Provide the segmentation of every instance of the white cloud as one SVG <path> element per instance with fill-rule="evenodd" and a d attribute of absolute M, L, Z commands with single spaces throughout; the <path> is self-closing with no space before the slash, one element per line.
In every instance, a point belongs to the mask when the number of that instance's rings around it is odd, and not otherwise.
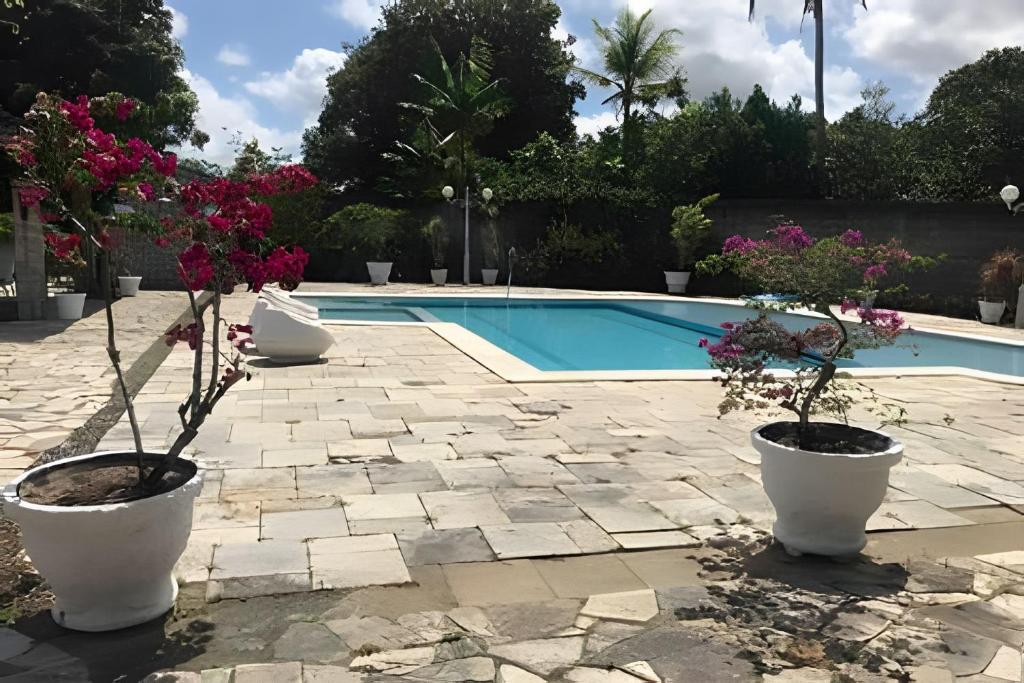
<path fill-rule="evenodd" d="M 290 68 L 282 72 L 263 72 L 259 79 L 244 83 L 246 90 L 252 94 L 264 98 L 283 110 L 300 114 L 306 119 L 311 119 L 320 113 L 323 98 L 326 93 L 326 82 L 328 74 L 344 65 L 346 57 L 344 53 L 321 48 L 303 50 L 295 58 Z"/>
<path fill-rule="evenodd" d="M 182 150 L 188 155 L 200 157 L 213 162 L 226 165 L 232 162 L 235 151 L 231 144 L 232 138 L 240 137 L 243 141 L 256 138 L 264 149 L 279 147 L 288 153 L 298 156 L 303 129 L 287 130 L 267 127 L 259 123 L 256 108 L 246 97 L 230 97 L 222 95 L 207 78 L 183 68 L 181 75 L 189 84 L 198 97 L 200 105 L 196 123 L 199 128 L 210 135 L 211 139 L 202 151 L 187 147 Z"/>
<path fill-rule="evenodd" d="M 171 6 L 166 5 L 166 8 L 171 12 L 172 18 L 172 37 L 177 40 L 181 40 L 187 34 L 189 25 L 187 15 Z"/>
<path fill-rule="evenodd" d="M 574 121 L 576 129 L 578 135 L 595 135 L 599 132 L 610 126 L 618 126 L 618 119 L 616 114 L 611 111 L 602 111 L 595 114 L 587 116 L 577 116 Z"/>
<path fill-rule="evenodd" d="M 855 55 L 894 73 L 906 75 L 921 85 L 923 91 L 928 91 L 945 71 L 978 59 L 987 49 L 1024 44 L 1024 18 L 1020 0 L 985 0 L 981 2 L 966 2 L 962 0 L 888 0 L 884 3 L 869 3 L 869 11 L 857 13 L 843 35 Z"/>
<path fill-rule="evenodd" d="M 641 0 L 630 4 L 634 10 L 654 9 L 653 16 L 661 26 L 679 28 L 682 32 L 679 60 L 686 70 L 690 95 L 697 100 L 727 85 L 736 96 L 746 97 L 755 83 L 760 84 L 771 98 L 781 103 L 797 92 L 803 98 L 805 109 L 814 108 L 814 72 L 813 59 L 796 34 L 801 18 L 792 1 L 760 0 L 754 22 L 747 21 L 746 3 L 711 0 L 689 0 L 683 4 L 675 0 Z M 825 78 L 826 117 L 834 119 L 860 102 L 859 93 L 866 81 L 850 67 L 827 67 Z M 768 20 L 780 23 L 784 30 L 794 30 L 793 38 L 777 45 L 770 40 L 765 27 Z"/>
<path fill-rule="evenodd" d="M 380 9 L 385 0 L 333 0 L 326 8 L 330 13 L 359 28 L 369 30 L 376 26 L 380 15 Z"/>
<path fill-rule="evenodd" d="M 572 30 L 563 17 L 559 19 L 551 34 L 556 40 L 565 41 L 572 35 L 575 40 L 573 44 L 566 49 L 576 58 L 577 65 L 593 69 L 598 66 L 599 55 L 595 44 L 588 34 Z"/>
<path fill-rule="evenodd" d="M 231 46 L 231 44 L 222 46 L 216 57 L 218 61 L 226 65 L 236 67 L 242 67 L 250 65 L 251 59 L 244 46 L 236 44 Z"/>

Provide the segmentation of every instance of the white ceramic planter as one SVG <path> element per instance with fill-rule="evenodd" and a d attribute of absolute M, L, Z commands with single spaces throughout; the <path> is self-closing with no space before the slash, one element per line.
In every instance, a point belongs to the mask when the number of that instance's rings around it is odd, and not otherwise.
<path fill-rule="evenodd" d="M 667 288 L 669 293 L 685 293 L 691 274 L 690 272 L 676 271 L 664 271 Z"/>
<path fill-rule="evenodd" d="M 482 274 L 482 281 L 484 285 L 495 285 L 499 271 L 498 269 L 491 269 L 485 268 L 481 270 Z"/>
<path fill-rule="evenodd" d="M 1004 314 L 1006 307 L 1005 301 L 1001 301 L 995 302 L 983 300 L 978 301 L 981 322 L 988 324 L 998 324 Z"/>
<path fill-rule="evenodd" d="M 57 318 L 63 320 L 77 320 L 81 319 L 83 312 L 86 294 L 82 293 L 60 293 L 55 295 L 57 307 Z"/>
<path fill-rule="evenodd" d="M 120 292 L 123 297 L 132 297 L 137 296 L 140 286 L 142 278 L 141 276 L 119 276 L 118 279 Z"/>
<path fill-rule="evenodd" d="M 51 614 L 59 625 L 79 631 L 108 631 L 140 624 L 165 614 L 173 605 L 179 589 L 171 571 L 185 549 L 191 531 L 193 502 L 202 487 L 199 471 L 181 487 L 157 496 L 126 503 L 73 507 L 34 504 L 20 499 L 17 489 L 23 481 L 42 471 L 89 459 L 121 455 L 113 452 L 102 452 L 65 459 L 37 467 L 22 474 L 3 489 L 4 514 L 20 523 L 25 548 L 34 565 L 52 588 L 55 598 Z"/>
<path fill-rule="evenodd" d="M 830 556 L 854 556 L 866 545 L 866 522 L 882 503 L 887 487 L 889 471 L 902 458 L 903 444 L 877 431 L 889 446 L 884 451 L 866 455 L 823 454 L 780 445 L 763 437 L 761 432 L 775 423 L 760 426 L 751 432 L 752 445 L 761 454 L 761 472 L 764 489 L 776 511 L 776 519 L 773 529 L 774 536 L 792 556 L 807 553 Z"/>
<path fill-rule="evenodd" d="M 388 284 L 388 280 L 392 267 L 392 262 L 368 262 L 366 263 L 372 285 L 384 285 Z"/>
<path fill-rule="evenodd" d="M 444 286 L 446 283 L 448 270 L 443 268 L 441 269 L 431 269 L 430 272 L 432 282 L 436 286 Z"/>

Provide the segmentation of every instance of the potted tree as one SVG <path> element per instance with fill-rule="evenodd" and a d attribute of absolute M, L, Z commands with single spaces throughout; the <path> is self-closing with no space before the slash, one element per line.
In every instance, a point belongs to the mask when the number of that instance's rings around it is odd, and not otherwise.
<path fill-rule="evenodd" d="M 434 285 L 443 287 L 446 283 L 448 271 L 445 264 L 449 242 L 449 232 L 446 224 L 439 216 L 435 216 L 423 227 L 423 233 L 430 247 L 433 267 L 430 271 L 431 279 Z"/>
<path fill-rule="evenodd" d="M 397 255 L 409 221 L 409 214 L 403 210 L 381 207 L 367 203 L 359 203 L 345 207 L 328 218 L 324 229 L 329 233 L 328 244 L 353 254 L 358 258 L 365 260 L 371 285 L 387 285 L 393 265 L 392 259 Z"/>
<path fill-rule="evenodd" d="M 978 301 L 981 322 L 988 324 L 999 324 L 1008 308 L 1008 302 L 1015 302 L 1017 295 L 1017 287 L 1021 280 L 1018 265 L 1023 256 L 1015 250 L 1008 248 L 996 252 L 985 262 L 980 271 L 980 281 L 982 296 Z"/>
<path fill-rule="evenodd" d="M 19 523 L 28 555 L 54 592 L 55 604 L 51 612 L 58 624 L 77 630 L 102 631 L 123 628 L 158 617 L 172 607 L 178 590 L 171 570 L 185 548 L 191 529 L 192 504 L 202 485 L 196 463 L 180 456 L 228 390 L 249 375 L 229 341 L 248 331 L 244 326 L 228 325 L 221 319 L 221 297 L 239 280 L 257 290 L 270 281 L 291 289 L 297 285 L 308 256 L 299 249 L 272 248 L 264 233 L 271 219 L 268 207 L 253 200 L 253 196 L 298 191 L 316 181 L 302 167 L 283 167 L 273 173 L 237 181 L 192 182 L 179 188 L 173 180 L 177 160 L 136 138 L 122 142 L 95 127 L 94 113 L 105 108 L 123 111 L 124 98 L 80 98 L 71 103 L 41 94 L 25 117 L 27 126 L 9 146 L 47 215 L 77 231 L 62 241 L 59 257 L 80 259 L 79 245 L 89 243 L 99 266 L 99 281 L 104 293 L 107 351 L 135 444 L 131 451 L 93 453 L 49 462 L 26 471 L 3 489 L 4 513 Z M 152 182 L 180 199 L 181 212 L 154 225 L 159 245 L 174 248 L 193 319 L 166 332 L 167 344 L 188 343 L 193 360 L 191 390 L 176 411 L 181 428 L 166 452 L 145 451 L 130 392 L 125 382 L 117 346 L 110 270 L 109 231 L 112 222 L 104 209 L 118 193 L 135 189 L 140 182 Z M 193 291 L 204 287 L 210 292 L 197 299 Z"/>
<path fill-rule="evenodd" d="M 76 276 L 84 271 L 87 265 L 79 250 L 81 239 L 80 235 L 64 233 L 59 226 L 48 224 L 43 236 L 46 253 L 48 257 L 47 271 L 52 265 L 57 272 L 63 271 L 65 276 L 72 272 L 71 278 L 73 282 L 77 280 Z M 57 319 L 62 320 L 80 320 L 83 314 L 86 294 L 82 292 L 68 291 L 70 292 L 59 292 L 54 295 Z M 26 200 L 23 195 L 20 200 L 23 204 Z M 43 214 L 48 218 L 55 218 L 48 214 Z"/>
<path fill-rule="evenodd" d="M 718 408 L 722 414 L 739 409 L 788 412 L 796 419 L 768 422 L 751 431 L 752 446 L 760 453 L 763 486 L 776 511 L 774 534 L 790 554 L 855 555 L 866 543 L 865 524 L 884 499 L 889 469 L 901 459 L 904 445 L 884 432 L 846 425 L 847 412 L 861 399 L 875 397 L 867 388 L 850 382 L 839 370 L 839 361 L 853 359 L 857 350 L 892 345 L 904 330 L 904 322 L 897 312 L 860 306 L 854 301 L 866 281 L 878 282 L 884 275 L 930 264 L 931 260 L 912 256 L 894 240 L 883 244 L 867 243 L 858 231 L 814 241 L 799 226 L 785 225 L 773 229 L 766 240 L 754 240 L 735 235 L 726 241 L 722 252 L 698 263 L 697 272 L 715 274 L 727 269 L 763 291 L 781 293 L 781 298 L 751 300 L 760 313 L 752 319 L 724 324 L 720 339 L 700 341 L 709 351 L 712 366 L 719 370 L 726 396 Z M 897 405 L 866 400 L 863 407 L 880 415 L 882 424 L 903 421 L 904 412 Z M 821 321 L 808 326 L 782 312 L 800 308 L 817 313 Z M 811 420 L 818 415 L 842 418 L 841 422 Z"/>
<path fill-rule="evenodd" d="M 678 271 L 664 271 L 668 293 L 685 293 L 691 274 L 691 270 L 696 260 L 697 251 L 706 243 L 711 231 L 712 221 L 706 217 L 704 212 L 707 207 L 719 198 L 719 194 L 714 194 L 703 198 L 695 204 L 675 207 L 672 214 L 673 222 L 670 232 L 671 239 L 676 251 L 676 264 Z"/>

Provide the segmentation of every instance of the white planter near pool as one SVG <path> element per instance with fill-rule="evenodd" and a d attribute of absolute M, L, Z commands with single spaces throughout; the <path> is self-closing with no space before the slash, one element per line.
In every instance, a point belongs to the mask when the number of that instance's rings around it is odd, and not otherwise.
<path fill-rule="evenodd" d="M 981 322 L 988 324 L 998 324 L 1004 314 L 1006 307 L 1005 301 L 1000 301 L 996 302 L 983 300 L 979 300 L 978 303 Z"/>
<path fill-rule="evenodd" d="M 833 425 L 847 433 L 875 437 L 879 445 L 876 452 L 865 454 L 831 454 L 807 451 L 779 444 L 765 436 L 787 424 L 778 422 L 762 425 L 751 432 L 751 442 L 761 456 L 761 472 L 764 489 L 776 511 L 773 533 L 791 555 L 807 553 L 830 556 L 854 556 L 866 545 L 866 522 L 882 503 L 887 489 L 889 470 L 902 459 L 903 444 L 885 434 L 843 425 Z"/>
<path fill-rule="evenodd" d="M 63 320 L 78 320 L 82 317 L 86 295 L 85 293 L 60 293 L 55 295 L 57 307 L 57 318 Z"/>
<path fill-rule="evenodd" d="M 689 271 L 664 271 L 667 288 L 669 293 L 685 293 L 691 274 Z"/>
<path fill-rule="evenodd" d="M 431 269 L 430 272 L 432 282 L 436 286 L 444 286 L 446 283 L 448 270 L 443 268 L 441 269 Z"/>
<path fill-rule="evenodd" d="M 194 474 L 182 486 L 159 495 L 125 503 L 71 507 L 30 503 L 19 497 L 18 490 L 22 482 L 50 470 L 94 458 L 122 458 L 125 453 L 103 452 L 64 459 L 29 470 L 3 488 L 4 513 L 20 525 L 25 548 L 34 565 L 52 588 L 56 602 L 50 613 L 58 624 L 70 629 L 93 632 L 120 629 L 149 621 L 167 612 L 174 604 L 179 589 L 171 571 L 185 549 L 191 531 L 193 503 L 201 488 L 201 477 L 194 464 L 181 460 Z"/>
<path fill-rule="evenodd" d="M 368 262 L 366 263 L 372 285 L 384 285 L 388 284 L 388 280 L 392 267 L 392 262 Z"/>
<path fill-rule="evenodd" d="M 138 294 L 142 278 L 141 276 L 119 276 L 118 279 L 120 292 L 123 297 L 134 297 Z"/>
<path fill-rule="evenodd" d="M 499 271 L 498 269 L 491 269 L 485 268 L 481 270 L 482 274 L 482 281 L 484 285 L 495 285 Z"/>

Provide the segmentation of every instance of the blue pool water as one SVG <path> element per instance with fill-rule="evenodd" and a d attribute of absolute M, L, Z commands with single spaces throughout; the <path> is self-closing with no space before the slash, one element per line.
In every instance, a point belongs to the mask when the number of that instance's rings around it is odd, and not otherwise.
<path fill-rule="evenodd" d="M 697 345 L 703 336 L 713 340 L 721 334 L 721 322 L 741 320 L 756 314 L 750 310 L 721 304 L 695 301 L 587 300 L 540 300 L 445 297 L 373 297 L 328 296 L 302 298 L 319 309 L 322 319 L 392 322 L 438 321 L 458 324 L 540 370 L 653 370 L 710 368 L 707 353 Z M 963 367 L 1024 377 L 1024 347 L 913 331 L 901 337 L 899 346 L 859 352 L 856 360 L 842 363 L 849 367 Z M 794 330 L 818 322 L 796 314 L 780 314 L 779 319 Z"/>

